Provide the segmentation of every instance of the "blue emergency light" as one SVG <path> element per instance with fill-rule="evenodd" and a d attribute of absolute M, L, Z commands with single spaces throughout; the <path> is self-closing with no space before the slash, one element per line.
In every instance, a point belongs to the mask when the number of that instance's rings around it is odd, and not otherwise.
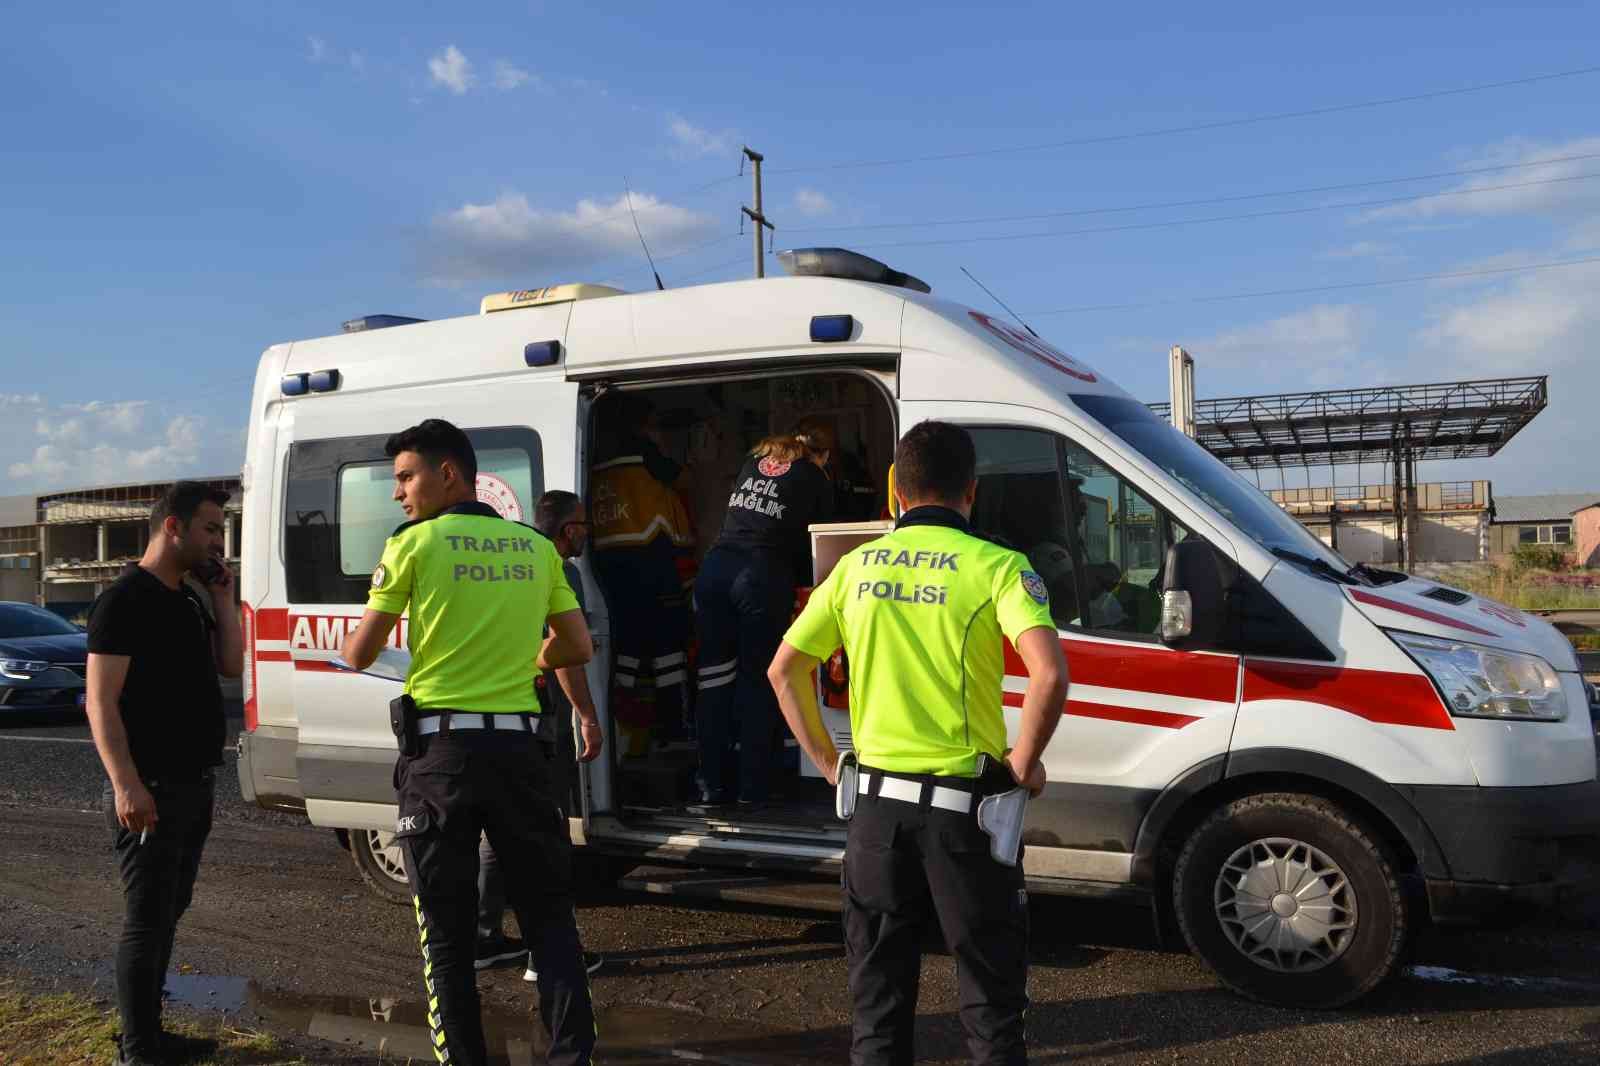
<path fill-rule="evenodd" d="M 525 364 L 529 367 L 538 367 L 556 365 L 561 359 L 561 343 L 556 340 L 547 340 L 525 344 L 524 353 Z"/>
<path fill-rule="evenodd" d="M 825 315 L 813 316 L 810 322 L 810 339 L 814 342 L 839 342 L 851 340 L 854 330 L 854 321 L 852 315 Z"/>
<path fill-rule="evenodd" d="M 309 373 L 308 378 L 309 389 L 313 392 L 328 392 L 335 391 L 341 383 L 341 373 L 336 368 Z"/>
<path fill-rule="evenodd" d="M 308 384 L 309 375 L 304 373 L 285 375 L 281 380 L 281 393 L 286 396 L 297 396 L 304 395 L 308 390 Z"/>

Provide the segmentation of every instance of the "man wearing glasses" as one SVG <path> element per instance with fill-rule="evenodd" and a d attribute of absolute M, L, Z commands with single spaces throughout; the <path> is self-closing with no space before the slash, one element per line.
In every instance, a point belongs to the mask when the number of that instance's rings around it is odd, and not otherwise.
<path fill-rule="evenodd" d="M 577 761 L 588 762 L 597 757 L 602 747 L 602 734 L 584 666 L 555 669 L 553 685 L 548 674 L 538 677 L 540 704 L 548 704 L 558 731 L 556 752 L 551 762 L 552 790 L 564 813 L 571 817 Z M 478 936 L 475 967 L 480 970 L 528 957 L 524 980 L 534 982 L 538 977 L 524 943 L 506 936 L 503 931 L 504 887 L 495 853 L 485 839 L 480 841 Z M 586 615 L 586 606 L 581 575 L 572 560 L 582 554 L 587 542 L 590 526 L 582 499 L 570 492 L 552 489 L 541 496 L 535 507 L 533 527 L 552 541 L 561 558 L 564 575 Z M 601 966 L 601 956 L 584 951 L 585 968 L 592 974 Z M 582 746 L 575 746 L 572 719 L 574 709 L 577 714 Z"/>

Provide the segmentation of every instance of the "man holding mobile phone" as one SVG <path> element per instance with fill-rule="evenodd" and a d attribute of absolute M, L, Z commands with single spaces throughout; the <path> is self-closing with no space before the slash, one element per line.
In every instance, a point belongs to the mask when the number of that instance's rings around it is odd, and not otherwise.
<path fill-rule="evenodd" d="M 126 1066 L 177 1061 L 207 1053 L 205 1043 L 161 1031 L 161 991 L 172 953 L 177 922 L 190 902 L 203 847 L 212 823 L 214 768 L 221 763 L 225 732 L 219 674 L 235 678 L 243 672 L 243 651 L 232 573 L 223 562 L 225 492 L 197 482 L 179 481 L 164 493 L 152 509 L 150 542 L 142 558 L 97 599 L 88 627 L 87 717 L 109 780 L 101 798 L 123 882 L 126 910 L 114 969 L 122 1030 L 116 1064 Z M 203 596 L 185 578 L 205 588 Z"/>

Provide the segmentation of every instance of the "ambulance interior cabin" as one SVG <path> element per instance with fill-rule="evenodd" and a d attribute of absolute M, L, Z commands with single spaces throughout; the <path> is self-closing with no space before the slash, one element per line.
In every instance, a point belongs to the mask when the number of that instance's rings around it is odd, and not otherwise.
<path fill-rule="evenodd" d="M 896 439 L 889 373 L 836 370 L 786 373 L 673 386 L 609 390 L 596 399 L 591 423 L 589 481 L 585 494 L 592 524 L 589 560 L 612 619 L 613 672 L 609 689 L 608 750 L 616 771 L 612 808 L 618 815 L 649 819 L 738 820 L 735 808 L 711 816 L 685 812 L 700 797 L 696 777 L 699 755 L 694 729 L 695 647 L 692 602 L 693 576 L 718 536 L 736 476 L 753 445 L 766 436 L 792 431 L 802 418 L 820 418 L 833 430 L 837 444 L 828 466 L 835 490 L 834 523 L 875 522 L 887 514 L 887 478 Z M 643 409 L 649 409 L 652 430 L 666 456 L 681 467 L 676 487 L 682 510 L 666 526 L 687 526 L 685 539 L 678 529 L 659 530 L 637 561 L 629 561 L 626 543 L 600 544 L 605 528 L 642 538 L 637 517 L 604 509 L 635 506 L 616 497 L 630 491 L 611 464 L 638 439 L 638 426 L 625 424 Z M 803 757 L 774 706 L 771 726 L 776 736 L 770 802 L 748 818 L 818 828 L 831 818 L 833 800 L 825 782 Z M 663 642 L 634 656 L 616 642 L 618 615 L 631 610 L 653 610 L 639 597 L 659 597 L 663 604 L 653 618 L 664 634 Z M 661 556 L 672 553 L 677 570 L 675 588 L 663 588 Z M 880 534 L 858 533 L 860 541 Z"/>

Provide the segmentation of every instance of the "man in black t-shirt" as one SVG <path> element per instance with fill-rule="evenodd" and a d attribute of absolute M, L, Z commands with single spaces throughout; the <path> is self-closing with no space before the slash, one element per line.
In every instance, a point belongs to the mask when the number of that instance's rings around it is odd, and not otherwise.
<path fill-rule="evenodd" d="M 156 503 L 151 516 L 151 539 L 142 559 L 98 598 L 88 628 L 87 715 L 108 779 L 102 801 L 124 888 L 126 916 L 114 966 L 122 1028 L 117 1066 L 142 1066 L 207 1053 L 197 1042 L 161 1032 L 161 991 L 172 952 L 177 921 L 188 905 L 212 817 L 214 767 L 221 763 L 225 732 L 218 673 L 234 678 L 242 674 L 243 654 L 232 572 L 223 564 L 225 492 L 194 482 L 177 482 Z M 186 576 L 207 589 L 204 598 L 183 580 Z"/>

